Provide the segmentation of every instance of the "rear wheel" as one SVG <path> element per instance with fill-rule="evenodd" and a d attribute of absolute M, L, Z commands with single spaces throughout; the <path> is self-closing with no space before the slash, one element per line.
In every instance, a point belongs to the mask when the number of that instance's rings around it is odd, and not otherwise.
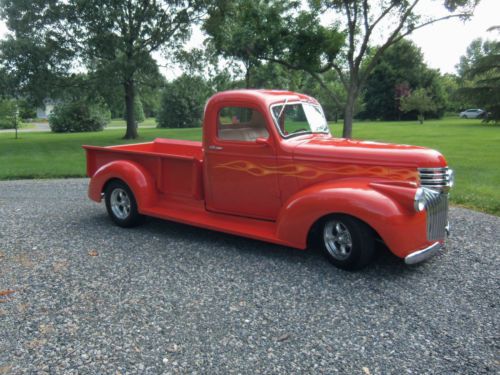
<path fill-rule="evenodd" d="M 328 259 L 336 266 L 342 269 L 349 270 L 356 270 L 364 267 L 372 261 L 375 251 L 375 240 L 373 230 L 363 222 L 347 215 L 333 215 L 326 218 L 323 222 L 321 234 L 321 241 L 322 247 Z"/>
<path fill-rule="evenodd" d="M 105 201 L 108 214 L 113 221 L 113 222 L 122 227 L 132 227 L 141 224 L 143 221 L 144 217 L 139 214 L 135 198 L 129 187 L 123 182 L 119 180 L 114 180 L 108 184 L 105 190 Z"/>

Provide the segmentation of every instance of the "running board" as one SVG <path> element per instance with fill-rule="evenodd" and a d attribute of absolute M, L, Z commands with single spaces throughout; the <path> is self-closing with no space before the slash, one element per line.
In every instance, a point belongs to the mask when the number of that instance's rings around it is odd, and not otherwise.
<path fill-rule="evenodd" d="M 202 201 L 179 202 L 173 201 L 164 201 L 160 205 L 152 207 L 146 207 L 140 210 L 142 214 L 158 218 L 195 226 L 211 230 L 222 232 L 286 246 L 297 247 L 276 237 L 276 222 L 265 221 L 237 216 L 210 212 L 206 210 Z"/>

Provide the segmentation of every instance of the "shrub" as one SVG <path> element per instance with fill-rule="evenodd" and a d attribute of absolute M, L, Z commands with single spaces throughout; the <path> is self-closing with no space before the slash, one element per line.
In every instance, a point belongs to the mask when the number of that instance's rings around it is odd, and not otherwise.
<path fill-rule="evenodd" d="M 111 116 L 110 112 L 105 105 L 85 102 L 81 100 L 57 104 L 49 117 L 49 122 L 52 132 L 80 132 L 101 131 L 107 123 L 109 123 Z"/>
<path fill-rule="evenodd" d="M 184 75 L 167 84 L 162 94 L 159 112 L 157 118 L 158 127 L 167 128 L 180 128 L 197 127 L 201 126 L 205 103 L 212 91 L 206 81 L 200 77 L 192 77 Z"/>

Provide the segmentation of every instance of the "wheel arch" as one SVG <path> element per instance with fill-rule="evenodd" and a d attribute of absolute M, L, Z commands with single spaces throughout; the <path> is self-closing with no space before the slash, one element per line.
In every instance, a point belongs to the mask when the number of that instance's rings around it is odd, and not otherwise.
<path fill-rule="evenodd" d="M 307 247 L 313 244 L 315 240 L 314 235 L 320 232 L 324 222 L 331 216 L 346 216 L 357 220 L 362 223 L 372 231 L 376 239 L 382 239 L 382 238 L 375 228 L 368 223 L 361 219 L 357 217 L 347 213 L 341 212 L 332 212 L 327 214 L 326 214 L 319 218 L 314 222 L 313 222 L 308 231 L 306 243 Z"/>
<path fill-rule="evenodd" d="M 89 186 L 88 194 L 90 199 L 100 202 L 107 186 L 114 180 L 119 180 L 126 184 L 132 190 L 140 212 L 142 207 L 146 207 L 151 205 L 157 197 L 157 193 L 154 180 L 148 171 L 136 163 L 128 161 L 113 161 L 99 168 L 92 177 Z"/>
<path fill-rule="evenodd" d="M 416 248 L 427 244 L 426 235 L 425 213 L 417 213 L 409 208 L 413 202 L 408 200 L 409 194 L 404 195 L 399 191 L 400 187 L 390 187 L 379 188 L 368 179 L 347 179 L 343 180 L 326 182 L 311 186 L 297 193 L 287 201 L 279 215 L 277 223 L 277 236 L 299 248 L 306 249 L 312 234 L 317 230 L 319 224 L 327 217 L 331 215 L 348 215 L 362 222 L 374 231 L 375 235 L 384 241 L 389 248 L 395 255 L 403 257 L 408 249 Z"/>

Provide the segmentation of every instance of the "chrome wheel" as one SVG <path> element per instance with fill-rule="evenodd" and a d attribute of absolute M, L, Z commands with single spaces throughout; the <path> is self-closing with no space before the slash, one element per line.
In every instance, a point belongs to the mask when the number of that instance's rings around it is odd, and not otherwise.
<path fill-rule="evenodd" d="M 339 260 L 343 260 L 347 259 L 350 255 L 352 250 L 352 239 L 351 234 L 345 224 L 340 221 L 336 220 L 331 220 L 324 224 L 323 236 L 324 244 L 326 249 L 330 255 L 334 258 Z"/>
<path fill-rule="evenodd" d="M 123 220 L 127 219 L 129 217 L 131 210 L 131 202 L 127 192 L 123 189 L 119 188 L 115 188 L 111 193 L 110 202 L 111 209 L 113 213 L 118 219 Z"/>

